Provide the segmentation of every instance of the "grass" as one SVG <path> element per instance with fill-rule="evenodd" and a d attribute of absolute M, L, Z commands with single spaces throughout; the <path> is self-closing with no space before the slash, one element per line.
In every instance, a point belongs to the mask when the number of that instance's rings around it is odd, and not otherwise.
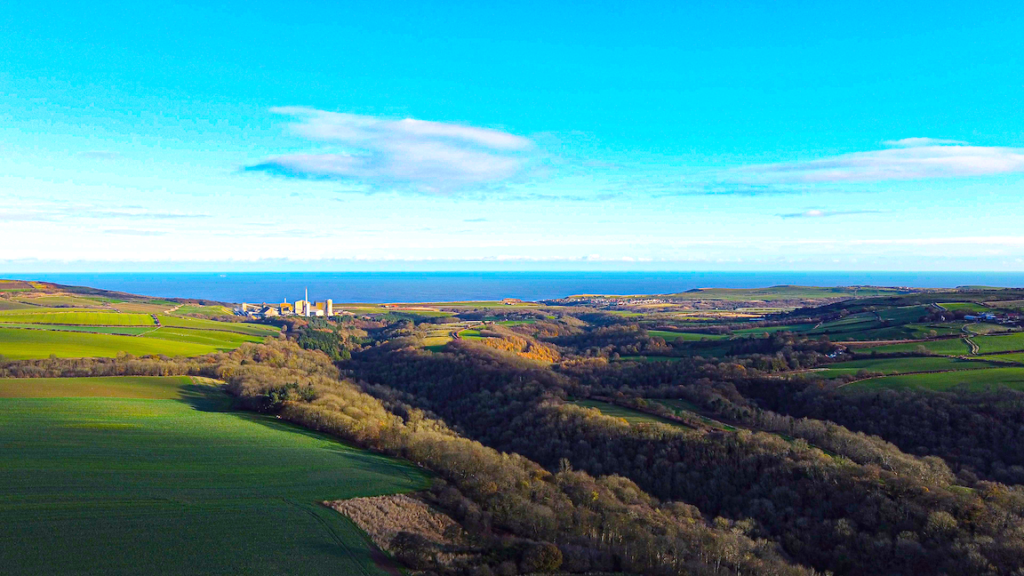
<path fill-rule="evenodd" d="M 939 303 L 940 306 L 950 311 L 964 311 L 976 313 L 987 312 L 991 310 L 990 307 L 974 302 L 955 302 L 951 303 Z"/>
<path fill-rule="evenodd" d="M 885 353 L 900 353 L 915 352 L 922 347 L 926 350 L 935 354 L 946 355 L 967 355 L 970 351 L 968 347 L 962 340 L 956 338 L 879 346 L 864 348 L 856 348 L 857 353 L 868 353 L 872 352 Z"/>
<path fill-rule="evenodd" d="M 131 313 L 162 314 L 173 307 L 177 304 L 171 303 L 149 302 L 124 302 L 115 304 L 111 307 L 121 312 Z"/>
<path fill-rule="evenodd" d="M 981 354 L 1005 352 L 1009 352 L 1024 351 L 1024 332 L 1019 332 L 1010 335 L 994 336 L 982 336 L 973 338 L 974 342 L 979 346 Z"/>
<path fill-rule="evenodd" d="M 60 307 L 100 308 L 105 303 L 104 299 L 75 296 L 39 296 L 25 299 L 26 302 L 40 306 Z"/>
<path fill-rule="evenodd" d="M 940 391 L 950 389 L 964 384 L 968 389 L 976 391 L 992 388 L 1007 387 L 1020 390 L 1024 388 L 1024 368 L 1011 367 L 980 370 L 886 376 L 852 383 L 842 389 L 850 391 L 889 389 L 919 389 Z"/>
<path fill-rule="evenodd" d="M 137 356 L 162 354 L 169 356 L 197 356 L 219 351 L 222 347 L 206 344 L 127 336 L 57 331 L 31 330 L 0 328 L 0 356 L 13 360 L 46 358 L 52 355 L 62 358 L 97 357 L 116 357 L 121 351 Z"/>
<path fill-rule="evenodd" d="M 926 306 L 911 306 L 907 307 L 895 307 L 877 311 L 880 318 L 891 323 L 905 324 L 906 323 L 917 322 L 924 316 L 928 315 L 928 310 Z"/>
<path fill-rule="evenodd" d="M 114 312 L 45 312 L 41 313 L 35 312 L 9 312 L 0 315 L 0 323 L 25 323 L 109 326 L 153 326 L 154 322 L 152 316 L 144 314 L 122 314 Z"/>
<path fill-rule="evenodd" d="M 158 315 L 157 318 L 162 326 L 207 330 L 215 330 L 239 333 L 262 337 L 279 334 L 281 330 L 274 326 L 246 323 L 224 322 L 202 319 Z"/>
<path fill-rule="evenodd" d="M 4 464 L 0 471 L 0 562 L 5 573 L 30 574 L 387 574 L 372 560 L 372 548 L 363 534 L 345 517 L 316 503 L 323 501 L 404 492 L 423 488 L 427 481 L 422 473 L 403 463 L 348 446 L 321 435 L 264 416 L 230 411 L 228 398 L 214 388 L 184 384 L 180 378 L 169 382 L 119 382 L 121 397 L 143 394 L 177 395 L 176 399 L 107 398 L 2 398 L 0 404 L 4 417 L 0 432 L 0 445 L 4 445 Z M 69 394 L 84 394 L 98 386 L 94 379 L 71 379 L 63 385 Z M 0 381 L 0 390 L 25 384 Z M 36 383 L 39 391 L 54 386 Z"/>
<path fill-rule="evenodd" d="M 103 334 L 138 335 L 153 331 L 157 327 L 153 326 L 85 326 L 54 324 L 18 324 L 2 323 L 0 327 L 7 328 L 15 328 L 37 330 L 80 332 Z"/>
<path fill-rule="evenodd" d="M 177 309 L 174 314 L 179 315 L 196 314 L 204 316 L 231 316 L 234 314 L 233 310 L 223 306 L 217 305 L 208 306 L 196 305 L 190 305 L 186 304 Z"/>
<path fill-rule="evenodd" d="M 598 409 L 603 415 L 622 419 L 631 424 L 652 423 L 669 424 L 675 426 L 683 426 L 682 424 L 636 410 L 601 401 L 585 399 L 587 400 L 577 400 L 566 403 L 587 408 Z"/>
<path fill-rule="evenodd" d="M 886 374 L 893 374 L 919 372 L 973 370 L 992 368 L 996 365 L 981 361 L 962 360 L 954 358 L 942 357 L 902 357 L 900 358 L 890 358 L 859 360 L 835 363 L 822 370 L 817 370 L 812 374 L 834 377 L 842 375 L 854 375 L 863 370 L 870 372 L 878 372 Z"/>
<path fill-rule="evenodd" d="M 678 361 L 682 359 L 679 357 L 657 356 L 620 356 L 619 361 L 649 362 L 666 361 Z"/>
<path fill-rule="evenodd" d="M 997 324 L 985 323 L 971 323 L 966 325 L 966 328 L 972 332 L 978 334 L 995 334 L 1011 332 L 1011 328 L 1007 326 Z"/>
<path fill-rule="evenodd" d="M 1008 361 L 1013 362 L 1024 363 L 1024 353 L 1010 353 L 1006 354 L 1002 354 L 988 355 L 984 357 L 986 360 L 1001 361 Z"/>
<path fill-rule="evenodd" d="M 233 350 L 245 342 L 263 342 L 263 337 L 220 331 L 186 329 L 182 328 L 162 327 L 145 334 L 141 338 L 148 338 L 207 345 L 215 347 L 221 351 Z"/>
<path fill-rule="evenodd" d="M 107 397 L 147 399 L 182 399 L 191 380 L 186 376 L 162 377 L 94 377 L 72 378 L 0 378 L 0 398 Z"/>
<path fill-rule="evenodd" d="M 690 341 L 713 340 L 717 340 L 728 339 L 728 335 L 709 334 L 699 333 L 678 332 L 658 330 L 647 330 L 648 335 L 652 337 L 659 337 L 667 341 L 673 341 L 680 340 L 686 342 Z"/>
<path fill-rule="evenodd" d="M 475 340 L 484 339 L 479 330 L 475 329 L 466 329 L 468 330 L 463 330 L 458 333 L 461 339 Z"/>
<path fill-rule="evenodd" d="M 0 299 L 0 311 L 19 310 L 33 309 L 32 305 L 25 304 L 21 302 L 4 299 Z"/>
<path fill-rule="evenodd" d="M 813 328 L 815 324 L 794 324 L 796 325 L 777 326 L 757 328 L 751 328 L 732 330 L 732 335 L 743 336 L 759 336 L 765 333 L 772 333 L 784 331 L 788 331 L 798 333 L 807 331 Z"/>

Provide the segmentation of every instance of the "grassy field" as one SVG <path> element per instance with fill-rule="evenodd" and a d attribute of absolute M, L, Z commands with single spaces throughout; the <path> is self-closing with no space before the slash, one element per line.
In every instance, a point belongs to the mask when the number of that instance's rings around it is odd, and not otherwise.
<path fill-rule="evenodd" d="M 659 337 L 667 341 L 673 341 L 680 340 L 686 342 L 690 341 L 713 340 L 718 340 L 727 339 L 729 335 L 722 335 L 698 333 L 680 332 L 657 330 L 647 330 L 648 335 L 652 337 Z"/>
<path fill-rule="evenodd" d="M 121 312 L 132 313 L 161 314 L 173 308 L 176 304 L 171 302 L 152 301 L 154 302 L 128 302 L 113 304 L 112 308 Z"/>
<path fill-rule="evenodd" d="M 0 299 L 0 311 L 17 310 L 24 310 L 34 308 L 30 305 L 20 302 L 11 300 L 4 299 Z"/>
<path fill-rule="evenodd" d="M 0 323 L 0 327 L 7 328 L 15 328 L 37 330 L 64 331 L 73 332 L 82 332 L 104 334 L 137 335 L 152 331 L 157 327 L 153 326 L 84 326 L 60 324 L 22 324 Z"/>
<path fill-rule="evenodd" d="M 940 306 L 950 311 L 963 311 L 977 313 L 986 312 L 992 310 L 989 307 L 975 302 L 955 302 L 951 303 L 939 303 Z"/>
<path fill-rule="evenodd" d="M 217 305 L 210 306 L 194 305 L 190 305 L 186 304 L 177 309 L 174 313 L 178 315 L 195 314 L 203 316 L 231 316 L 234 314 L 233 310 L 223 306 Z"/>
<path fill-rule="evenodd" d="M 211 387 L 186 384 L 180 378 L 159 382 L 97 382 L 93 379 L 76 379 L 60 384 L 0 381 L 0 390 L 29 387 L 48 397 L 58 385 L 69 394 L 177 396 L 172 399 L 107 398 L 1 398 L 0 407 L 4 415 L 0 431 L 0 445 L 4 445 L 4 464 L 0 471 L 0 566 L 9 574 L 248 574 L 388 574 L 375 564 L 367 538 L 344 516 L 317 504 L 322 501 L 411 491 L 425 487 L 427 479 L 413 467 L 351 447 L 269 417 L 230 411 L 228 397 Z"/>
<path fill-rule="evenodd" d="M 860 353 L 869 353 L 873 351 L 880 353 L 897 353 L 916 352 L 921 347 L 935 354 L 946 355 L 967 355 L 970 351 L 968 347 L 962 340 L 955 338 L 949 339 L 879 346 L 863 348 L 857 348 L 856 351 Z"/>
<path fill-rule="evenodd" d="M 201 330 L 167 327 L 162 327 L 145 334 L 142 338 L 148 338 L 207 345 L 215 347 L 219 350 L 225 351 L 234 349 L 246 342 L 262 342 L 264 338 L 262 337 L 223 331 Z"/>
<path fill-rule="evenodd" d="M 981 354 L 1005 352 L 1009 352 L 1024 351 L 1024 332 L 1019 332 L 1014 334 L 999 336 L 982 336 L 973 338 L 974 342 L 979 346 Z"/>
<path fill-rule="evenodd" d="M 1000 361 L 1006 361 L 1013 362 L 1024 363 L 1024 353 L 1012 353 L 1002 354 L 988 355 L 984 356 L 985 360 Z"/>
<path fill-rule="evenodd" d="M 947 390 L 962 384 L 973 390 L 982 390 L 990 388 L 1007 387 L 1015 389 L 1024 389 L 1024 368 L 1011 367 L 980 370 L 887 376 L 852 383 L 842 389 L 849 391 L 910 388 L 933 390 Z"/>
<path fill-rule="evenodd" d="M 124 314 L 112 312 L 7 312 L 0 315 L 0 323 L 13 323 L 26 324 L 30 323 L 51 324 L 109 326 L 151 326 L 155 324 L 152 316 L 145 314 Z"/>
<path fill-rule="evenodd" d="M 776 326 L 757 328 L 749 328 L 732 330 L 732 335 L 743 336 L 760 336 L 766 333 L 772 333 L 784 331 L 788 331 L 798 333 L 805 332 L 813 328 L 815 324 L 794 324 L 796 325 Z"/>
<path fill-rule="evenodd" d="M 219 351 L 223 347 L 206 344 L 140 337 L 88 333 L 0 328 L 0 356 L 13 360 L 46 358 L 52 355 L 62 358 L 95 357 L 116 357 L 121 351 L 138 356 L 160 354 L 171 356 L 197 356 Z"/>
<path fill-rule="evenodd" d="M 217 330 L 263 337 L 280 333 L 280 329 L 274 326 L 246 323 L 222 322 L 203 319 L 157 315 L 160 325 L 165 326 L 203 330 Z"/>
<path fill-rule="evenodd" d="M 582 407 L 598 409 L 604 415 L 623 419 L 630 424 L 653 423 L 669 424 L 675 426 L 683 426 L 682 424 L 665 419 L 649 414 L 602 401 L 585 399 L 572 401 L 567 403 Z"/>
<path fill-rule="evenodd" d="M 0 378 L 0 398 L 48 398 L 101 397 L 147 399 L 184 399 L 192 382 L 188 376 L 175 376 L 173 377 L 95 377 L 73 378 Z"/>
<path fill-rule="evenodd" d="M 890 358 L 859 360 L 835 363 L 822 370 L 816 370 L 812 374 L 828 377 L 834 377 L 842 375 L 854 375 L 863 370 L 888 374 L 893 374 L 919 372 L 942 371 L 975 370 L 995 367 L 995 365 L 981 361 L 962 360 L 954 358 L 942 357 L 907 357 L 905 358 Z"/>
<path fill-rule="evenodd" d="M 908 307 L 898 307 L 879 310 L 877 315 L 883 320 L 892 323 L 902 324 L 916 322 L 928 314 L 928 308 L 925 306 L 910 306 Z"/>

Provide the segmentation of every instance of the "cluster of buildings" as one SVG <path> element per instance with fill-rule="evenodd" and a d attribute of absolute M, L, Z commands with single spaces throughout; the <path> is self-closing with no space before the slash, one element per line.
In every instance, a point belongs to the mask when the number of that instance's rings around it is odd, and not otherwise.
<path fill-rule="evenodd" d="M 291 303 L 286 300 L 281 303 L 263 303 L 259 304 L 243 303 L 238 311 L 242 315 L 258 318 L 281 316 L 329 317 L 334 315 L 333 304 L 331 298 L 321 302 L 309 302 L 308 297 L 308 290 L 306 290 L 304 299 Z"/>

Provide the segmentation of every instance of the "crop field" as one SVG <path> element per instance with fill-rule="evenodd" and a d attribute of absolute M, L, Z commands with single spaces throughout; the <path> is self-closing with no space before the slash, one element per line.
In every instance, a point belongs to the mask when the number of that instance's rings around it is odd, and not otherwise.
<path fill-rule="evenodd" d="M 68 332 L 84 332 L 102 334 L 139 335 L 155 330 L 157 326 L 84 326 L 60 324 L 22 324 L 0 323 L 0 327 L 5 328 L 16 328 L 34 330 L 67 331 Z"/>
<path fill-rule="evenodd" d="M 988 355 L 984 356 L 985 360 L 998 361 L 1024 363 L 1024 352 L 1020 352 L 1016 353 L 1012 353 Z"/>
<path fill-rule="evenodd" d="M 772 333 L 784 331 L 799 333 L 808 331 L 814 327 L 814 324 L 793 324 L 795 325 L 776 326 L 757 328 L 748 328 L 735 330 L 731 331 L 733 335 L 744 336 L 759 336 L 765 333 Z"/>
<path fill-rule="evenodd" d="M 982 336 L 973 338 L 974 342 L 979 346 L 981 354 L 991 353 L 1008 352 L 1024 351 L 1024 332 L 1019 332 L 1010 335 L 992 336 Z"/>
<path fill-rule="evenodd" d="M 274 326 L 233 322 L 221 322 L 203 319 L 157 315 L 159 322 L 163 326 L 201 330 L 215 330 L 239 333 L 262 337 L 279 334 L 281 330 Z"/>
<path fill-rule="evenodd" d="M 185 328 L 162 327 L 142 335 L 143 338 L 149 338 L 214 346 L 221 351 L 233 350 L 245 342 L 263 342 L 263 337 L 220 331 L 183 329 Z"/>
<path fill-rule="evenodd" d="M 995 334 L 1011 332 L 1011 328 L 1007 326 L 997 324 L 985 323 L 971 323 L 966 325 L 966 328 L 972 332 L 978 334 Z"/>
<path fill-rule="evenodd" d="M 979 370 L 918 374 L 911 374 L 888 376 L 855 382 L 843 388 L 844 391 L 913 388 L 942 391 L 962 385 L 975 391 L 993 388 L 1006 387 L 1020 390 L 1024 389 L 1024 368 L 1010 367 Z"/>
<path fill-rule="evenodd" d="M 997 365 L 982 361 L 962 360 L 956 358 L 940 357 L 901 357 L 850 361 L 831 364 L 826 368 L 821 370 L 816 370 L 811 374 L 829 377 L 834 377 L 842 375 L 856 375 L 859 371 L 877 372 L 888 374 L 940 371 L 974 370 L 992 368 Z"/>
<path fill-rule="evenodd" d="M 36 296 L 24 299 L 24 301 L 37 306 L 54 307 L 95 308 L 103 307 L 107 303 L 113 302 L 112 300 L 102 298 L 65 295 L 59 296 Z"/>
<path fill-rule="evenodd" d="M 281 422 L 273 417 L 230 411 L 230 399 L 214 387 L 189 384 L 179 378 L 149 380 L 71 379 L 64 383 L 0 380 L 0 390 L 23 389 L 21 396 L 39 395 L 44 397 L 0 398 L 4 419 L 0 431 L 0 445 L 4 446 L 4 466 L 0 468 L 0 565 L 5 573 L 49 575 L 54 574 L 388 574 L 374 562 L 373 549 L 361 532 L 346 517 L 317 503 L 324 501 L 422 490 L 428 479 L 412 466 L 339 443 L 325 436 Z M 68 394 L 119 397 L 53 397 L 59 386 Z"/>
<path fill-rule="evenodd" d="M 969 347 L 961 340 L 957 338 L 951 338 L 947 339 L 887 345 L 855 349 L 859 353 L 868 353 L 872 352 L 885 353 L 913 353 L 922 348 L 934 354 L 947 355 L 967 355 L 970 351 Z"/>
<path fill-rule="evenodd" d="M 986 312 L 991 310 L 991 308 L 985 305 L 974 302 L 954 302 L 952 303 L 939 303 L 940 306 L 950 311 L 963 311 L 977 313 Z"/>
<path fill-rule="evenodd" d="M 235 313 L 231 309 L 218 305 L 209 306 L 195 305 L 190 305 L 186 304 L 177 309 L 174 313 L 178 315 L 196 314 L 204 316 L 231 316 Z"/>
<path fill-rule="evenodd" d="M 160 354 L 171 356 L 197 356 L 219 351 L 221 347 L 204 344 L 140 337 L 76 332 L 35 330 L 0 328 L 0 356 L 13 360 L 46 358 L 52 355 L 62 358 L 99 357 L 116 357 L 121 351 L 138 356 Z"/>
<path fill-rule="evenodd" d="M 155 324 L 152 316 L 144 314 L 124 314 L 113 312 L 7 312 L 0 315 L 0 323 L 16 323 L 25 324 L 29 323 L 50 324 L 84 325 L 103 326 L 151 326 Z"/>
<path fill-rule="evenodd" d="M 22 310 L 31 309 L 34 308 L 30 305 L 15 301 L 4 299 L 0 299 L 0 311 L 17 310 Z"/>
<path fill-rule="evenodd" d="M 113 304 L 112 308 L 125 313 L 163 314 L 177 305 L 172 302 L 165 302 L 155 301 L 153 302 L 126 302 Z"/>
<path fill-rule="evenodd" d="M 158 377 L 144 377 L 94 377 L 72 378 L 0 378 L 0 398 L 56 398 L 105 397 L 147 399 L 183 399 L 192 382 L 188 376 Z"/>
<path fill-rule="evenodd" d="M 667 341 L 677 341 L 675 340 L 688 341 L 715 340 L 728 339 L 729 335 L 722 335 L 698 333 L 680 332 L 657 330 L 649 330 L 648 335 L 652 337 L 659 337 Z"/>
<path fill-rule="evenodd" d="M 919 324 L 911 323 L 903 326 L 911 338 L 924 338 L 940 336 L 952 336 L 961 334 L 963 323 L 947 323 Z"/>
<path fill-rule="evenodd" d="M 587 400 L 577 400 L 566 403 L 587 408 L 591 408 L 599 410 L 603 415 L 622 419 L 631 424 L 650 423 L 654 423 L 667 424 L 675 426 L 683 426 L 682 424 L 668 420 L 636 410 L 601 401 L 585 399 Z"/>
<path fill-rule="evenodd" d="M 917 322 L 924 316 L 928 315 L 928 310 L 926 306 L 911 306 L 907 307 L 902 307 L 890 308 L 878 311 L 878 316 L 883 320 L 892 323 L 904 324 L 906 323 Z"/>

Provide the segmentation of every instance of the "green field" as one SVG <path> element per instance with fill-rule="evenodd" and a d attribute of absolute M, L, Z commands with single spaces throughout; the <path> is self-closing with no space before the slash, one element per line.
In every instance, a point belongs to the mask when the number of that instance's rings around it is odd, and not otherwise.
<path fill-rule="evenodd" d="M 1001 354 L 989 355 L 983 357 L 987 360 L 998 361 L 1006 361 L 1013 362 L 1024 363 L 1024 353 L 1009 353 L 1005 354 Z"/>
<path fill-rule="evenodd" d="M 568 402 L 566 403 L 587 408 L 591 408 L 599 410 L 604 415 L 623 419 L 630 424 L 653 423 L 669 424 L 675 426 L 683 426 L 683 424 L 669 420 L 660 417 L 610 403 L 596 400 L 583 399 Z"/>
<path fill-rule="evenodd" d="M 49 398 L 102 397 L 148 399 L 184 399 L 192 382 L 188 376 L 162 377 L 144 377 L 94 377 L 72 378 L 0 378 L 0 398 Z"/>
<path fill-rule="evenodd" d="M 815 324 L 797 324 L 793 325 L 776 326 L 757 328 L 749 328 L 732 330 L 732 335 L 743 336 L 759 336 L 765 333 L 772 333 L 784 331 L 788 331 L 798 333 L 807 331 L 813 328 Z"/>
<path fill-rule="evenodd" d="M 0 311 L 21 310 L 31 309 L 34 308 L 30 305 L 15 301 L 4 299 L 0 299 Z"/>
<path fill-rule="evenodd" d="M 409 465 L 348 446 L 268 416 L 230 411 L 230 399 L 216 389 L 171 378 L 164 382 L 95 382 L 108 379 L 73 379 L 66 383 L 0 380 L 0 390 L 31 388 L 48 397 L 61 385 L 70 396 L 98 389 L 104 395 L 118 387 L 122 395 L 180 396 L 174 399 L 100 398 L 0 398 L 0 445 L 4 446 L 4 463 L 0 471 L 0 572 L 35 575 L 68 574 L 252 574 L 388 574 L 375 563 L 366 536 L 341 514 L 317 504 L 322 501 L 411 491 L 425 487 L 428 478 Z"/>
<path fill-rule="evenodd" d="M 954 358 L 942 357 L 902 357 L 900 358 L 890 358 L 859 360 L 835 363 L 822 370 L 815 370 L 812 374 L 831 378 L 842 375 L 855 375 L 862 370 L 887 374 L 893 374 L 919 372 L 973 370 L 992 368 L 996 365 L 981 361 L 962 360 Z"/>
<path fill-rule="evenodd" d="M 888 376 L 855 382 L 842 389 L 847 391 L 911 388 L 934 390 L 947 390 L 962 384 L 973 390 L 982 390 L 990 388 L 1007 387 L 1015 389 L 1024 389 L 1024 368 L 1009 367 L 981 370 Z"/>
<path fill-rule="evenodd" d="M 125 314 L 113 312 L 33 312 L 19 311 L 0 314 L 0 323 L 16 323 L 25 324 L 29 323 L 79 325 L 110 326 L 151 326 L 155 324 L 152 316 L 145 314 Z"/>
<path fill-rule="evenodd" d="M 274 326 L 247 323 L 225 322 L 194 318 L 159 315 L 157 317 L 162 326 L 208 330 L 217 330 L 263 337 L 280 333 L 280 329 Z"/>
<path fill-rule="evenodd" d="M 982 336 L 973 338 L 974 342 L 979 346 L 979 353 L 984 354 L 990 353 L 1009 352 L 1024 351 L 1024 332 L 1020 332 L 1009 335 L 995 336 Z"/>
<path fill-rule="evenodd" d="M 986 312 L 991 310 L 991 308 L 982 304 L 971 302 L 955 302 L 953 303 L 939 303 L 940 306 L 950 311 L 963 311 L 977 313 Z"/>
<path fill-rule="evenodd" d="M 261 342 L 265 339 L 262 337 L 230 332 L 207 330 L 198 330 L 168 327 L 161 327 L 145 334 L 141 337 L 181 342 L 210 345 L 215 347 L 219 350 L 225 351 L 234 349 L 246 342 Z"/>
<path fill-rule="evenodd" d="M 157 326 L 86 326 L 59 324 L 22 324 L 0 323 L 0 327 L 7 328 L 17 328 L 35 330 L 66 331 L 69 332 L 84 332 L 102 334 L 137 335 L 146 333 L 154 330 Z"/>
<path fill-rule="evenodd" d="M 658 330 L 647 330 L 648 335 L 652 337 L 659 337 L 667 341 L 674 341 L 678 340 L 686 342 L 706 340 L 720 340 L 729 338 L 729 335 L 723 335 L 683 332 L 678 332 Z"/>
<path fill-rule="evenodd" d="M 230 309 L 226 307 L 218 305 L 207 306 L 186 304 L 177 309 L 173 313 L 177 315 L 196 314 L 203 316 L 231 316 L 235 313 Z"/>
<path fill-rule="evenodd" d="M 970 350 L 966 344 L 961 340 L 957 338 L 948 339 L 879 346 L 863 348 L 858 347 L 854 350 L 859 353 L 868 353 L 872 352 L 885 353 L 913 353 L 918 351 L 922 347 L 932 353 L 943 355 L 965 355 L 969 354 Z"/>
<path fill-rule="evenodd" d="M 206 344 L 140 337 L 88 333 L 0 328 L 0 356 L 13 360 L 46 358 L 52 355 L 62 358 L 97 357 L 116 357 L 121 351 L 137 356 L 161 354 L 169 356 L 197 356 L 219 351 L 222 347 Z"/>

